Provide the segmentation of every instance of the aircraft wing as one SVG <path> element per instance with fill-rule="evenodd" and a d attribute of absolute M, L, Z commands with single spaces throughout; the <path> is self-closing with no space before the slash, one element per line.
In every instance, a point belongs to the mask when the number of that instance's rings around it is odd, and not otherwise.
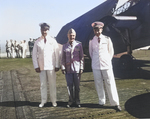
<path fill-rule="evenodd" d="M 112 40 L 114 46 L 115 54 L 127 51 L 127 47 L 126 46 L 128 45 L 128 41 L 125 39 L 128 37 L 126 33 L 125 35 L 125 31 L 127 28 L 130 32 L 130 41 L 132 49 L 132 50 L 135 49 L 146 46 L 150 45 L 150 0 L 140 0 L 138 3 L 124 12 L 116 16 L 133 16 L 137 17 L 137 20 L 118 20 L 111 16 L 107 16 L 102 18 L 100 21 L 104 22 L 105 26 L 103 32 L 103 34 L 110 36 Z"/>
<path fill-rule="evenodd" d="M 127 45 L 131 43 L 128 40 L 129 37 L 125 30 L 128 29 L 131 31 L 132 36 L 132 40 L 139 37 L 140 33 L 137 33 L 137 31 L 139 27 L 141 24 L 142 23 L 137 20 L 118 20 L 116 19 L 112 16 L 105 16 L 107 17 L 103 17 L 100 21 L 102 21 L 105 25 L 103 29 L 103 34 L 110 37 L 113 43 L 114 49 L 114 53 L 117 54 L 122 52 L 126 52 L 127 50 Z M 134 34 L 135 30 L 137 34 Z"/>
<path fill-rule="evenodd" d="M 139 2 L 134 6 L 130 8 L 126 11 L 118 15 L 120 15 L 127 16 L 125 15 L 131 16 L 135 16 L 137 17 L 137 21 L 141 24 L 137 25 L 137 28 L 130 31 L 132 32 L 131 36 L 132 35 L 131 39 L 132 37 L 132 48 L 135 49 L 146 46 L 150 45 L 150 0 L 139 0 Z"/>
<path fill-rule="evenodd" d="M 116 5 L 118 1 L 119 0 L 107 0 L 107 1 L 101 4 L 95 8 L 86 13 L 69 23 L 62 27 L 62 28 L 58 34 L 56 38 L 57 42 L 61 44 L 65 44 L 68 40 L 67 35 L 68 30 L 71 28 L 75 29 L 76 33 L 77 33 L 76 40 L 81 41 L 79 42 L 83 42 L 82 43 L 84 51 L 88 48 L 89 44 L 89 39 L 90 41 L 93 37 L 94 36 L 93 29 L 91 26 L 92 23 L 96 21 L 98 21 L 102 18 L 108 15 L 112 15 L 113 14 L 112 11 L 115 10 Z"/>

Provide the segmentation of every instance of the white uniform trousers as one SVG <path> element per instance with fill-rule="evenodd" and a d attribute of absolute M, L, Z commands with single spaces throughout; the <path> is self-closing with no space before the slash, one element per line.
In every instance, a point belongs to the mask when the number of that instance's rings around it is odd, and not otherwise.
<path fill-rule="evenodd" d="M 22 58 L 26 58 L 26 49 L 23 48 Z"/>
<path fill-rule="evenodd" d="M 11 51 L 12 51 L 12 58 L 15 58 L 15 49 L 13 47 Z"/>
<path fill-rule="evenodd" d="M 50 99 L 52 103 L 56 103 L 56 75 L 55 70 L 44 70 L 40 72 L 40 76 L 41 88 L 40 86 L 41 92 L 41 101 L 42 103 L 46 103 L 47 101 L 47 86 L 49 83 L 49 87 Z"/>
<path fill-rule="evenodd" d="M 111 69 L 105 70 L 101 70 L 93 69 L 93 72 L 95 85 L 97 92 L 99 100 L 99 104 L 104 105 L 106 103 L 106 99 L 105 94 L 103 81 L 104 79 L 106 89 L 107 91 L 108 97 L 111 105 L 114 106 L 119 105 L 119 100 L 118 93 L 116 87 L 116 85 L 114 77 L 113 70 Z"/>

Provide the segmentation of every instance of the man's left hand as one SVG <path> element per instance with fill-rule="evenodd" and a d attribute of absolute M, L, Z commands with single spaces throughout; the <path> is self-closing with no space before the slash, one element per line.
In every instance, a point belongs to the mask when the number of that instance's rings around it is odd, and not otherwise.
<path fill-rule="evenodd" d="M 82 68 L 81 70 L 80 68 L 80 74 L 84 73 L 83 72 Z"/>
<path fill-rule="evenodd" d="M 55 68 L 55 72 L 59 71 L 59 68 Z"/>

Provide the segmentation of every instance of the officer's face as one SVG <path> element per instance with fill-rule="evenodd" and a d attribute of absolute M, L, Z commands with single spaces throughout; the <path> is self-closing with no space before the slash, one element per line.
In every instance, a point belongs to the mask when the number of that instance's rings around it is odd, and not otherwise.
<path fill-rule="evenodd" d="M 96 36 L 100 36 L 101 32 L 102 34 L 103 28 L 101 26 L 100 28 L 96 28 L 94 29 L 94 33 Z"/>
<path fill-rule="evenodd" d="M 48 33 L 49 30 L 44 28 L 41 28 L 41 32 L 42 36 L 46 37 Z"/>
<path fill-rule="evenodd" d="M 74 33 L 70 33 L 72 34 L 68 34 L 68 36 L 69 42 L 73 42 L 75 40 L 76 34 Z"/>

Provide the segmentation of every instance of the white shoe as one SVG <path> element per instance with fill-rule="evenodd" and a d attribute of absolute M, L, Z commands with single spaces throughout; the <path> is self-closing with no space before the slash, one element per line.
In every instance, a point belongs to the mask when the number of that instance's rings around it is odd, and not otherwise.
<path fill-rule="evenodd" d="M 54 103 L 52 104 L 54 108 L 55 107 L 57 106 L 57 103 Z"/>
<path fill-rule="evenodd" d="M 45 103 L 41 103 L 39 106 L 39 107 L 43 107 Z"/>

